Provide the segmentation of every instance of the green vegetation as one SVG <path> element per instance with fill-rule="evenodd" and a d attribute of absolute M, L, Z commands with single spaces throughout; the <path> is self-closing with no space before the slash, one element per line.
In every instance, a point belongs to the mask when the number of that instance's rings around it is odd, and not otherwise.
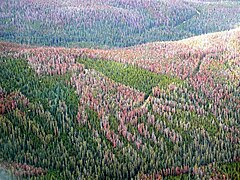
<path fill-rule="evenodd" d="M 221 164 L 217 167 L 217 171 L 221 174 L 223 174 L 229 178 L 234 179 L 240 179 L 240 162 L 234 162 L 230 163 Z"/>
<path fill-rule="evenodd" d="M 231 163 L 222 163 L 215 165 L 215 172 L 211 173 L 211 175 L 209 176 L 220 179 L 224 179 L 224 177 L 228 179 L 239 179 L 240 177 L 240 162 L 233 162 Z M 198 179 L 197 177 L 189 174 L 182 174 L 184 175 L 176 176 L 170 176 L 165 179 L 169 180 L 179 180 Z"/>
<path fill-rule="evenodd" d="M 75 89 L 69 83 L 72 74 L 68 73 L 64 75 L 42 76 L 37 76 L 24 59 L 14 59 L 0 57 L 0 83 L 3 93 L 10 94 L 13 92 L 20 93 L 30 100 L 27 106 L 18 105 L 15 109 L 9 110 L 0 116 L 0 138 L 2 146 L 0 146 L 0 158 L 4 162 L 12 162 L 40 167 L 47 170 L 47 174 L 43 176 L 35 176 L 32 174 L 26 174 L 22 177 L 36 179 L 70 179 L 83 178 L 96 179 L 113 178 L 120 179 L 139 178 L 142 174 L 153 174 L 165 168 L 174 167 L 181 167 L 182 164 L 189 164 L 190 168 L 196 165 L 202 166 L 212 162 L 213 158 L 218 158 L 230 155 L 231 151 L 226 154 L 211 155 L 212 151 L 216 153 L 216 150 L 208 149 L 206 153 L 204 149 L 199 149 L 199 147 L 205 147 L 208 142 L 215 143 L 220 147 L 222 142 L 217 140 L 222 138 L 222 132 L 217 125 L 212 123 L 215 118 L 212 116 L 199 116 L 196 114 L 178 110 L 171 117 L 166 113 L 159 115 L 155 112 L 151 106 L 148 107 L 148 114 L 143 115 L 137 119 L 138 124 L 144 124 L 144 128 L 147 128 L 150 134 L 155 133 L 156 139 L 139 134 L 138 126 L 135 126 L 130 123 L 125 123 L 130 133 L 137 134 L 137 138 L 141 139 L 143 145 L 139 150 L 134 141 L 128 141 L 124 135 L 118 135 L 122 145 L 114 147 L 108 139 L 100 124 L 101 120 L 97 112 L 87 106 L 84 110 L 87 116 L 87 123 L 83 124 L 77 122 L 77 117 L 79 102 L 81 95 L 77 96 Z M 86 68 L 92 68 L 102 73 L 116 82 L 124 84 L 147 93 L 154 87 L 160 84 L 164 88 L 173 82 L 181 86 L 183 82 L 177 79 L 155 74 L 134 66 L 126 66 L 119 63 L 101 60 L 79 59 L 79 62 L 85 64 Z M 229 177 L 239 177 L 238 171 L 239 163 L 234 163 L 229 166 L 225 165 L 219 166 L 219 172 L 228 173 Z M 119 120 L 116 118 L 116 114 L 110 114 L 109 121 L 110 129 L 118 133 Z M 169 177 L 169 179 L 178 178 L 183 179 L 196 178 L 189 174 L 179 176 Z M 209 133 L 210 137 L 206 137 L 195 130 L 201 128 L 205 129 Z M 166 132 L 182 137 L 182 141 L 171 138 Z M 149 115 L 155 115 L 155 122 L 151 123 L 149 120 Z M 238 146 L 231 146 L 229 142 L 226 142 L 226 146 L 231 150 Z M 204 151 L 204 161 L 200 157 Z M 189 128 L 184 128 L 187 123 Z M 231 168 L 235 168 L 232 174 Z M 198 140 L 191 138 L 195 136 Z M 194 159 L 186 158 L 188 157 L 194 157 Z M 183 159 L 183 154 L 187 157 Z M 181 119 L 181 125 L 179 125 Z"/>
<path fill-rule="evenodd" d="M 100 72 L 114 81 L 131 87 L 145 93 L 149 96 L 152 92 L 152 88 L 159 86 L 163 88 L 165 88 L 172 83 L 179 84 L 183 81 L 179 79 L 174 77 L 170 77 L 166 75 L 160 75 L 141 68 L 131 65 L 127 65 L 117 62 L 105 60 L 83 59 L 82 58 L 78 60 L 79 63 L 84 64 L 87 69 L 94 69 L 99 72 Z"/>
<path fill-rule="evenodd" d="M 28 97 L 31 102 L 37 102 L 43 105 L 43 108 L 49 111 L 53 114 L 56 114 L 56 109 L 60 102 L 66 102 L 68 105 L 67 113 L 70 115 L 70 118 L 75 118 L 77 111 L 78 102 L 78 98 L 74 92 L 76 91 L 71 87 L 66 85 L 66 81 L 70 78 L 70 74 L 59 76 L 37 76 L 34 72 L 29 66 L 25 60 L 21 60 L 1 58 L 1 62 L 0 85 L 7 93 L 19 91 L 20 92 L 27 97 Z"/>
<path fill-rule="evenodd" d="M 31 101 L 27 108 L 20 107 L 0 117 L 0 137 L 2 146 L 0 148 L 0 157 L 5 161 L 11 162 L 26 163 L 37 167 L 41 167 L 48 170 L 48 174 L 41 178 L 56 178 L 56 179 L 80 177 L 97 178 L 112 177 L 126 178 L 136 176 L 139 170 L 141 164 L 148 164 L 151 158 L 147 149 L 140 154 L 134 149 L 125 141 L 126 146 L 122 149 L 120 148 L 114 149 L 106 139 L 100 129 L 99 120 L 96 113 L 90 109 L 86 110 L 90 124 L 95 125 L 90 128 L 89 126 L 79 126 L 76 122 L 76 111 L 78 98 L 73 89 L 65 84 L 70 75 L 58 76 L 37 76 L 24 60 L 16 59 L 1 58 L 1 86 L 6 93 L 19 91 Z M 141 170 L 147 173 L 151 171 L 151 166 L 146 166 Z M 96 129 L 100 135 L 96 138 L 92 138 L 95 136 L 91 128 Z M 105 157 L 112 154 L 113 151 L 116 157 L 111 160 Z M 131 173 L 125 168 L 132 164 Z M 139 159 L 139 154 L 145 158 Z M 108 163 L 102 167 L 102 162 Z"/>
<path fill-rule="evenodd" d="M 240 4 L 238 1 L 216 2 L 211 3 L 184 1 L 178 1 L 173 4 L 164 0 L 152 0 L 150 4 L 146 1 L 137 2 L 133 0 L 123 1 L 117 0 L 113 1 L 109 0 L 104 0 L 94 1 L 92 7 L 89 6 L 88 1 L 82 1 L 80 6 L 77 1 L 69 0 L 67 5 L 62 6 L 59 0 L 54 6 L 51 0 L 45 0 L 44 4 L 37 1 L 31 3 L 25 0 L 23 4 L 21 0 L 4 0 L 0 7 L 0 11 L 2 15 L 0 18 L 0 24 L 2 28 L 0 35 L 1 40 L 27 44 L 54 46 L 79 47 L 98 47 L 102 48 L 117 47 L 127 47 L 148 42 L 184 39 L 196 35 L 226 30 L 233 28 L 239 23 L 240 15 Z M 12 11 L 11 15 L 7 14 Z M 75 8 L 78 8 L 77 12 Z"/>
<path fill-rule="evenodd" d="M 194 38 L 178 42 L 172 41 L 203 34 L 235 28 L 240 22 L 240 2 L 233 0 L 222 2 L 210 0 L 193 1 L 189 0 L 179 1 L 153 0 L 149 1 L 139 0 L 83 0 L 54 1 L 0 0 L 0 40 L 8 42 L 0 42 L 0 179 L 8 176 L 8 172 L 20 179 L 54 179 L 58 180 L 95 179 L 240 179 L 240 105 L 240 95 L 238 67 L 239 41 L 239 29 Z M 53 47 L 30 47 L 14 44 L 10 42 L 49 46 Z M 163 43 L 152 43 L 130 48 L 121 48 L 155 41 L 171 41 Z M 125 63 L 118 63 L 119 58 Z"/>

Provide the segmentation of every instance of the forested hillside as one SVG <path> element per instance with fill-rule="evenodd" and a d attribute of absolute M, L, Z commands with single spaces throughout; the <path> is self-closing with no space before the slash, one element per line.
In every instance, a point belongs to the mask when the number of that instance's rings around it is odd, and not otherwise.
<path fill-rule="evenodd" d="M 219 31 L 228 30 L 237 26 L 240 22 L 240 1 L 210 1 L 176 0 L 33 0 L 1 0 L 0 5 L 0 40 L 15 42 L 23 44 L 28 44 L 54 46 L 79 47 L 97 47 L 101 48 L 124 47 L 150 42 L 161 41 L 177 40 L 202 34 Z"/>
<path fill-rule="evenodd" d="M 131 179 L 177 179 L 181 178 L 190 179 L 225 179 L 239 179 L 240 129 L 240 91 L 239 76 L 240 32 L 238 28 L 230 31 L 205 35 L 179 41 L 169 42 L 157 42 L 133 47 L 114 50 L 101 50 L 70 48 L 24 46 L 4 42 L 0 43 L 0 139 L 0 163 L 2 167 L 12 171 L 14 175 L 21 178 L 44 179 Z"/>
<path fill-rule="evenodd" d="M 225 1 L 207 0 L 0 0 L 0 179 L 48 179 L 64 180 L 101 179 L 139 179 L 143 180 L 180 179 L 227 179 L 236 180 L 240 179 L 240 1 L 236 0 Z"/>

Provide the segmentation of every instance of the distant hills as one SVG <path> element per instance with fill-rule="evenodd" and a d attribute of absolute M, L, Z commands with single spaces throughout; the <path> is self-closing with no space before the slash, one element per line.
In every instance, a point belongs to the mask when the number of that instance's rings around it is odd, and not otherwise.
<path fill-rule="evenodd" d="M 9 41 L 24 44 L 73 47 L 96 47 L 100 48 L 125 47 L 151 42 L 177 40 L 202 34 L 232 29 L 240 23 L 240 1 L 212 1 L 180 0 L 83 0 L 58 0 L 60 1 L 40 0 L 33 1 L 27 0 L 4 0 L 0 2 L 0 40 Z"/>
<path fill-rule="evenodd" d="M 229 31 L 220 32 L 197 36 L 177 41 L 156 42 L 124 48 L 120 48 L 107 50 L 97 49 L 90 49 L 86 48 L 80 49 L 74 48 L 70 49 L 66 48 L 40 47 L 29 46 L 11 43 L 3 42 L 0 43 L 0 49 L 2 53 L 7 52 L 17 52 L 23 49 L 27 52 L 36 51 L 47 51 L 55 48 L 57 52 L 69 53 L 69 57 L 73 52 L 74 56 L 94 58 L 95 59 L 113 60 L 119 62 L 138 66 L 156 73 L 163 74 L 167 74 L 173 76 L 177 76 L 184 79 L 193 75 L 196 73 L 196 68 L 206 68 L 210 71 L 217 73 L 219 75 L 214 77 L 218 78 L 222 76 L 223 80 L 231 80 L 235 82 L 240 78 L 239 60 L 240 48 L 239 44 L 240 42 L 240 27 Z"/>
<path fill-rule="evenodd" d="M 232 28 L 239 19 L 239 3 L 231 1 L 212 2 L 206 1 L 139 1 L 126 0 L 110 1 L 53 1 L 39 0 L 7 1 L 0 1 L 1 15 L 0 72 L 0 167 L 11 171 L 17 178 L 52 179 L 239 179 L 240 157 L 240 83 L 240 28 Z M 218 31 L 231 28 L 230 30 L 205 34 L 207 32 Z M 0 179 L 7 174 L 0 171 Z"/>
<path fill-rule="evenodd" d="M 239 87 L 240 57 L 240 28 L 232 30 L 193 37 L 177 41 L 157 42 L 143 44 L 125 48 L 117 48 L 108 50 L 83 48 L 49 47 L 30 46 L 6 42 L 0 42 L 0 142 L 0 165 L 5 164 L 7 169 L 11 169 L 14 175 L 20 178 L 65 179 L 132 179 L 160 179 L 164 178 L 189 179 L 225 179 L 238 179 L 239 175 L 240 109 Z"/>
<path fill-rule="evenodd" d="M 240 76 L 239 62 L 240 46 L 240 27 L 232 30 L 228 31 L 221 32 L 192 37 L 187 39 L 176 41 L 159 42 L 149 43 L 141 45 L 126 48 L 111 50 L 101 50 L 97 53 L 99 58 L 105 59 L 109 59 L 130 64 L 133 64 L 157 73 L 170 75 L 179 76 L 184 79 L 189 76 L 193 75 L 195 68 L 197 68 L 201 63 L 201 67 L 207 64 L 212 66 L 205 67 L 208 68 L 213 67 L 209 71 L 214 71 L 223 77 L 228 75 L 232 77 L 226 79 L 229 80 L 234 79 L 235 81 L 239 80 Z"/>

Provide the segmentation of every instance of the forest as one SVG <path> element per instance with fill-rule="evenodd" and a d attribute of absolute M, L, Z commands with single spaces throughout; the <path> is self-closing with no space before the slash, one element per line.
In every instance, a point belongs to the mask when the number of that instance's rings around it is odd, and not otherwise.
<path fill-rule="evenodd" d="M 232 29 L 240 24 L 240 1 L 223 1 L 216 3 L 206 3 L 190 0 L 93 0 L 34 0 L 1 0 L 0 5 L 0 29 L 0 40 L 15 42 L 23 44 L 28 44 L 54 46 L 77 47 L 100 48 L 127 47 L 135 45 L 158 41 L 169 41 L 182 39 L 202 34 Z"/>
<path fill-rule="evenodd" d="M 236 1 L 226 1 L 184 0 L 71 0 L 63 1 L 35 0 L 2 0 L 0 4 L 0 151 L 0 179 L 99 179 L 225 179 L 240 179 L 240 36 L 239 19 L 240 3 Z"/>

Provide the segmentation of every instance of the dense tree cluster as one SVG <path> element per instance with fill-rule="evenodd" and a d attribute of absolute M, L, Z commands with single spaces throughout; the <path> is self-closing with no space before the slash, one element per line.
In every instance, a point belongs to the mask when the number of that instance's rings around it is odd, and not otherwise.
<path fill-rule="evenodd" d="M 201 36 L 179 41 L 152 43 L 125 48 L 108 50 L 49 47 L 34 47 L 0 42 L 0 166 L 6 165 L 18 177 L 48 179 L 54 178 L 59 179 L 145 179 L 149 178 L 158 179 L 174 176 L 191 179 L 209 178 L 226 178 L 239 179 L 240 145 L 240 63 L 240 28 L 230 31 Z M 209 19 L 218 19 L 218 11 L 226 16 L 224 22 L 235 23 L 239 10 L 239 2 L 225 3 L 214 3 L 201 1 L 175 1 L 175 6 L 172 1 L 116 0 L 93 0 L 87 2 L 83 0 L 53 1 L 10 0 L 0 2 L 1 18 L 0 24 L 5 28 L 0 34 L 3 40 L 12 40 L 23 43 L 70 46 L 70 43 L 81 42 L 80 46 L 85 46 L 89 43 L 111 46 L 127 46 L 141 42 L 152 41 L 151 37 L 168 40 L 178 38 L 189 33 L 196 34 L 217 30 L 228 29 L 229 25 Z M 202 30 L 201 25 L 204 21 L 210 22 Z M 165 31 L 170 35 L 173 31 L 174 37 L 164 36 Z M 188 29 L 182 34 L 182 27 Z M 12 13 L 5 11 L 6 6 Z M 175 31 L 181 30 L 176 35 Z M 231 15 L 229 9 L 233 10 Z M 210 31 L 207 26 L 211 26 Z"/>
<path fill-rule="evenodd" d="M 18 91 L 28 99 L 25 106 L 18 106 L 7 111 L 1 118 L 1 140 L 2 144 L 0 158 L 5 161 L 23 164 L 30 167 L 42 168 L 47 174 L 41 178 L 59 177 L 73 179 L 86 177 L 95 179 L 110 178 L 116 179 L 150 177 L 158 178 L 187 173 L 190 178 L 199 177 L 211 177 L 212 167 L 215 163 L 239 161 L 239 110 L 238 106 L 239 96 L 239 89 L 233 84 L 215 84 L 211 85 L 211 81 L 205 81 L 214 89 L 210 92 L 196 86 L 201 80 L 201 70 L 194 73 L 196 80 L 190 76 L 185 80 L 167 75 L 159 75 L 144 69 L 128 64 L 124 65 L 113 61 L 95 60 L 83 58 L 89 51 L 60 48 L 40 48 L 20 49 L 16 48 L 17 52 L 13 53 L 14 57 L 25 57 L 27 61 L 19 59 L 1 57 L 1 77 L 2 99 L 9 99 Z M 236 177 L 240 175 L 236 173 L 231 177 Z M 32 176 L 31 172 L 23 175 Z M 226 99 L 220 97 L 230 96 Z"/>
<path fill-rule="evenodd" d="M 9 112 L 7 111 L 11 111 L 15 109 L 19 106 L 27 106 L 28 102 L 28 99 L 25 97 L 20 93 L 11 93 L 7 95 L 4 93 L 2 89 L 0 91 L 0 114 L 3 115 L 3 114 Z"/>
<path fill-rule="evenodd" d="M 148 42 L 183 39 L 191 36 L 230 29 L 239 24 L 240 14 L 240 3 L 235 1 L 231 1 L 215 3 L 207 3 L 186 1 L 180 0 L 176 1 L 154 0 L 80 0 L 60 0 L 48 1 L 38 0 L 34 1 L 30 0 L 2 0 L 0 3 L 0 24 L 1 28 L 0 39 L 25 44 L 30 44 L 54 46 L 101 47 L 101 48 L 116 47 L 125 47 Z"/>
<path fill-rule="evenodd" d="M 239 36 L 240 38 L 239 27 L 238 29 L 219 33 L 199 36 L 175 42 L 157 42 L 126 48 L 94 52 L 98 58 L 113 60 L 126 64 L 132 64 L 159 74 L 167 74 L 171 76 L 176 76 L 185 79 L 192 76 L 195 76 L 197 72 L 214 78 L 217 82 L 220 80 L 226 80 L 237 81 L 240 75 L 239 72 L 239 56 L 240 52 L 239 47 Z M 214 76 L 208 73 L 219 74 Z"/>

